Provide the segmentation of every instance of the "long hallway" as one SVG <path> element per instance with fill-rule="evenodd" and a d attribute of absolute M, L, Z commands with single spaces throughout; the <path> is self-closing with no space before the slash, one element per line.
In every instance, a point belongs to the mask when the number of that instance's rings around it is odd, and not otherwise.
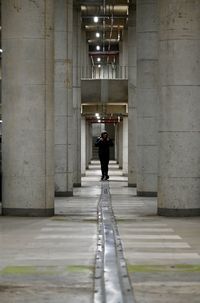
<path fill-rule="evenodd" d="M 122 172 L 113 161 L 110 165 L 110 182 L 100 182 L 99 162 L 93 161 L 82 180 L 82 187 L 75 188 L 73 197 L 60 197 L 55 199 L 55 207 L 56 215 L 50 218 L 35 218 L 1 217 L 0 226 L 0 303 L 22 302 L 35 303 L 51 302 L 62 303 L 84 303 L 94 302 L 95 264 L 97 245 L 98 226 L 97 221 L 97 209 L 103 183 L 107 185 L 111 195 L 111 201 L 121 240 L 127 267 L 134 293 L 136 303 L 154 303 L 158 302 L 167 303 L 189 302 L 194 303 L 199 302 L 200 290 L 200 241 L 199 234 L 200 222 L 199 218 L 172 218 L 160 217 L 156 215 L 157 207 L 155 198 L 136 197 L 136 189 L 127 186 L 127 177 L 123 176 Z M 130 302 L 129 300 L 116 302 Z"/>

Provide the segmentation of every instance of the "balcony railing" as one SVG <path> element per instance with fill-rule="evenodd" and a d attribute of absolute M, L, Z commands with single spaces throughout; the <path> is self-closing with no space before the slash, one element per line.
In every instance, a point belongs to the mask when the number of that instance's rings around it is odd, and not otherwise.
<path fill-rule="evenodd" d="M 109 65 L 103 65 L 99 67 L 97 66 L 85 66 L 81 68 L 81 79 L 128 79 L 128 66 L 124 66 L 114 65 L 115 66 Z"/>

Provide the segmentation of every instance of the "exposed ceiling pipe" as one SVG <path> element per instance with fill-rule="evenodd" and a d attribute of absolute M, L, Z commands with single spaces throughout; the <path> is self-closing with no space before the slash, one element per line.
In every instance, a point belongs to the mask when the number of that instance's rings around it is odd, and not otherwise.
<path fill-rule="evenodd" d="M 111 60 L 110 56 L 110 52 L 113 44 L 116 45 L 118 44 L 122 33 L 127 21 L 129 0 L 124 1 L 108 0 L 91 0 L 85 1 L 80 0 L 82 16 L 83 23 L 81 24 L 87 33 L 87 40 L 89 44 L 96 45 L 97 41 L 94 36 L 95 32 L 101 32 L 101 37 L 98 41 L 102 46 L 102 54 L 99 53 L 99 55 L 103 56 L 105 61 L 104 62 L 115 64 L 116 60 L 118 54 L 113 54 Z M 94 54 L 90 52 L 90 55 L 93 65 L 96 64 Z M 93 20 L 94 16 L 98 16 L 99 22 L 95 24 Z M 115 45 L 115 49 L 118 50 L 116 46 Z"/>
<path fill-rule="evenodd" d="M 102 1 L 102 5 L 96 6 L 81 6 L 81 9 L 82 17 L 87 17 L 89 18 L 94 16 L 97 15 L 101 18 L 108 16 L 111 16 L 110 8 L 107 4 L 107 7 Z M 123 17 L 127 15 L 128 5 L 114 5 L 113 9 L 112 10 L 114 14 L 114 15 Z"/>
<path fill-rule="evenodd" d="M 104 16 L 103 21 L 103 53 L 105 50 L 105 42 L 104 44 L 105 36 L 105 22 L 106 8 L 105 0 L 103 0 L 103 12 Z"/>
<path fill-rule="evenodd" d="M 93 57 L 92 55 L 91 58 L 92 66 L 94 66 L 94 62 Z"/>
<path fill-rule="evenodd" d="M 114 4 L 114 0 L 113 0 L 112 9 L 111 25 L 110 30 L 110 38 L 108 47 L 108 51 L 110 51 L 111 43 L 112 34 L 113 30 L 113 18 Z M 107 64 L 109 61 L 109 57 L 107 57 Z"/>
<path fill-rule="evenodd" d="M 112 18 L 115 19 L 125 19 L 128 17 L 121 15 L 114 15 L 110 14 L 107 14 L 103 15 L 98 15 L 99 20 L 100 19 L 105 19 L 103 18 L 108 19 Z M 80 18 L 85 19 L 93 19 L 94 15 L 93 16 L 89 15 L 84 15 Z"/>
<path fill-rule="evenodd" d="M 120 52 L 118 51 L 108 51 L 100 52 L 90 51 L 89 54 L 93 56 L 105 55 L 109 56 L 113 55 L 111 56 L 116 55 Z"/>
<path fill-rule="evenodd" d="M 84 27 L 87 32 L 94 32 L 96 30 L 97 26 L 95 25 L 85 25 L 85 27 Z M 112 30 L 118 31 L 118 29 L 119 27 L 122 31 L 124 27 L 123 25 L 114 25 L 112 21 Z M 110 31 L 111 24 L 106 24 L 105 27 L 106 31 Z M 103 27 L 101 24 L 97 27 L 102 31 L 103 30 L 102 26 Z"/>
<path fill-rule="evenodd" d="M 106 39 L 102 42 L 104 42 L 104 44 L 109 44 L 109 42 L 113 44 L 118 44 L 119 40 L 118 42 L 118 39 L 112 39 L 114 38 L 110 39 Z M 96 40 L 94 39 L 89 39 L 88 42 L 90 44 L 96 44 Z"/>

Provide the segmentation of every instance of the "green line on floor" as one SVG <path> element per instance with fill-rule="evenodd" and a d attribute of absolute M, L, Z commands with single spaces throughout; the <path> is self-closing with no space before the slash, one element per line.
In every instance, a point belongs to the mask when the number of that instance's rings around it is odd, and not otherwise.
<path fill-rule="evenodd" d="M 58 274 L 58 272 L 60 272 L 56 266 L 18 266 L 8 266 L 6 267 L 0 271 L 0 274 L 3 275 L 51 275 Z"/>
<path fill-rule="evenodd" d="M 93 272 L 94 268 L 93 266 L 77 265 L 69 265 L 71 266 L 67 266 L 66 269 L 66 270 L 70 272 L 75 272 L 73 273 L 78 272 L 80 272 L 78 273 L 83 272 Z"/>
<path fill-rule="evenodd" d="M 129 273 L 140 272 L 180 272 L 200 272 L 200 266 L 199 264 L 195 265 L 184 264 L 166 265 L 135 265 L 129 264 L 128 267 L 128 271 Z"/>

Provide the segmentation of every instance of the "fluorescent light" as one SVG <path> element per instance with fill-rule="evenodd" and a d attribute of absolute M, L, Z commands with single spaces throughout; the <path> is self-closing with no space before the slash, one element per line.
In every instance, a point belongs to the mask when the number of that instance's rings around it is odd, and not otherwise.
<path fill-rule="evenodd" d="M 94 17 L 94 22 L 97 23 L 98 23 L 99 20 L 97 16 Z"/>
<path fill-rule="evenodd" d="M 96 34 L 97 39 L 98 38 L 100 37 L 100 33 L 98 31 Z"/>
<path fill-rule="evenodd" d="M 100 51 L 98 50 L 100 50 L 100 46 L 98 44 L 96 47 L 96 50 Z"/>
<path fill-rule="evenodd" d="M 99 56 L 97 59 L 97 62 L 100 62 L 101 60 L 101 58 Z"/>

